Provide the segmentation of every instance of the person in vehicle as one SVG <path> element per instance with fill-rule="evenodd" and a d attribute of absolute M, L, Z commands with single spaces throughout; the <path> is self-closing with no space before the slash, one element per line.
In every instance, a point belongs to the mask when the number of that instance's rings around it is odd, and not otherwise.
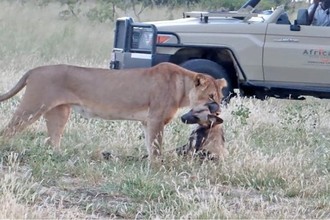
<path fill-rule="evenodd" d="M 309 7 L 308 12 L 308 21 L 310 25 L 321 26 L 330 26 L 330 4 L 330 0 L 314 0 L 312 5 Z"/>

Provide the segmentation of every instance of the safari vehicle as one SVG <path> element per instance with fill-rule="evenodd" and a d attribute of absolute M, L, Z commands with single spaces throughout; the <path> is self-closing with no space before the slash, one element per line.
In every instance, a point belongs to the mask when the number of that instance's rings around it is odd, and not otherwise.
<path fill-rule="evenodd" d="M 208 74 L 216 78 L 226 78 L 229 86 L 225 92 L 226 96 L 238 90 L 243 95 L 261 98 L 268 96 L 280 98 L 300 98 L 305 95 L 313 96 L 321 98 L 330 98 L 330 27 L 308 26 L 307 9 L 300 9 L 295 20 L 291 22 L 282 5 L 267 13 L 255 13 L 255 9 L 260 0 L 248 0 L 238 11 L 218 12 L 208 12 L 194 11 L 184 13 L 182 19 L 152 22 L 138 23 L 131 18 L 127 17 L 117 19 L 116 24 L 114 45 L 110 64 L 110 68 L 115 69 L 143 67 L 149 67 L 165 61 L 177 64 L 191 70 Z"/>

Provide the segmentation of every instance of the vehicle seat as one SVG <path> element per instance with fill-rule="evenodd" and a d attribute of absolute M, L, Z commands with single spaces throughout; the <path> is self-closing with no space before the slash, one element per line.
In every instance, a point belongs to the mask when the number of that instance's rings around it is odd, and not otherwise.
<path fill-rule="evenodd" d="M 287 14 L 288 13 L 282 13 L 278 19 L 276 23 L 277 24 L 286 24 L 290 25 L 291 23 Z"/>
<path fill-rule="evenodd" d="M 297 17 L 296 21 L 297 25 L 309 25 L 308 18 L 308 10 L 306 9 L 299 9 L 297 13 Z"/>

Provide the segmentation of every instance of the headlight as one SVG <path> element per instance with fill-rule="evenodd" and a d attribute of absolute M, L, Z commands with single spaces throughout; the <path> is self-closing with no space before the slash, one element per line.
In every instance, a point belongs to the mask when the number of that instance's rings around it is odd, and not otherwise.
<path fill-rule="evenodd" d="M 141 27 L 133 27 L 133 31 L 131 45 L 131 49 L 137 49 L 150 50 L 152 49 L 153 39 L 153 32 L 151 28 Z"/>

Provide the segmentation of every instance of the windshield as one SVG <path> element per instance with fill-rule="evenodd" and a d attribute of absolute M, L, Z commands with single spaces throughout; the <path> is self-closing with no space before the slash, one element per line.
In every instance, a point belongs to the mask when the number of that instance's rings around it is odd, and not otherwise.
<path fill-rule="evenodd" d="M 253 17 L 248 20 L 250 22 L 259 22 L 272 23 L 276 23 L 278 19 L 281 15 L 281 14 L 285 13 L 284 8 L 284 6 L 280 6 L 273 10 L 268 10 L 262 11 L 260 14 L 259 12 L 257 17 Z"/>

